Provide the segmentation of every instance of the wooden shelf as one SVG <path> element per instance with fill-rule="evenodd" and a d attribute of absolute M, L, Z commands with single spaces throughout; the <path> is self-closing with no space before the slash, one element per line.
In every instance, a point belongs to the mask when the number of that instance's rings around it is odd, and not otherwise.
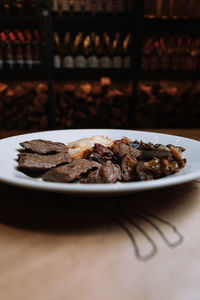
<path fill-rule="evenodd" d="M 145 18 L 145 32 L 150 33 L 155 32 L 153 33 L 160 32 L 184 32 L 194 34 L 198 33 L 197 28 L 199 28 L 200 24 L 200 19 L 173 19 L 167 18 L 169 19 L 159 18 L 155 18 L 151 19 L 149 18 Z"/>
<path fill-rule="evenodd" d="M 12 27 L 16 28 L 16 26 L 25 28 L 27 26 L 32 27 L 37 25 L 38 21 L 38 17 L 35 15 L 0 15 L 0 23 L 1 27 L 4 26 L 9 26 L 9 28 L 13 28 Z"/>
<path fill-rule="evenodd" d="M 37 70 L 24 70 L 20 71 L 16 70 L 4 70 L 0 71 L 0 79 L 1 81 L 8 80 L 38 80 L 36 79 L 41 80 L 41 79 L 45 80 L 46 78 L 46 73 L 45 69 L 39 69 Z"/>
<path fill-rule="evenodd" d="M 65 17 L 53 16 L 53 27 L 62 31 L 67 31 L 69 26 L 71 32 L 72 30 L 76 31 L 78 30 L 91 32 L 93 29 L 95 32 L 108 31 L 116 31 L 118 30 L 128 32 L 132 30 L 131 26 L 135 25 L 134 24 L 134 19 L 129 15 L 125 16 L 103 16 L 105 17 L 98 16 L 94 17 L 90 16 L 86 17 L 79 16 Z"/>
<path fill-rule="evenodd" d="M 58 70 L 54 70 L 54 78 L 57 79 L 62 79 L 73 80 L 77 79 L 78 80 L 82 79 L 80 80 L 88 79 L 86 80 L 93 79 L 98 79 L 105 76 L 113 79 L 122 80 L 132 79 L 134 76 L 133 72 L 130 71 L 132 70 L 120 69 L 115 69 L 117 70 L 109 69 L 71 69 L 69 70 L 65 69 L 62 69 Z"/>
<path fill-rule="evenodd" d="M 200 80 L 200 70 L 198 71 L 153 71 L 141 71 L 140 76 L 140 80 L 150 80 L 148 81 L 155 80 L 170 80 L 175 81 L 182 80 L 189 81 Z"/>

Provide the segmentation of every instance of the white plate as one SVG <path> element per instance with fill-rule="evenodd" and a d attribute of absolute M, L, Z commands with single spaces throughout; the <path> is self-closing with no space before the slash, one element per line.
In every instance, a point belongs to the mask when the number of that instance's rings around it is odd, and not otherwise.
<path fill-rule="evenodd" d="M 86 194 L 97 195 L 95 196 L 104 195 L 119 194 L 123 193 L 136 192 L 154 189 L 167 187 L 184 183 L 200 178 L 200 142 L 193 140 L 176 136 L 149 132 L 125 130 L 97 129 L 92 129 L 90 130 L 64 130 L 40 132 L 36 133 L 20 135 L 0 140 L 0 181 L 17 186 L 34 189 L 58 192 L 76 194 L 82 195 Z M 114 184 L 85 184 L 44 182 L 40 179 L 31 178 L 16 170 L 17 164 L 16 160 L 17 154 L 17 149 L 19 149 L 19 143 L 27 140 L 38 139 L 45 139 L 53 141 L 66 143 L 72 141 L 85 137 L 90 137 L 96 135 L 108 136 L 112 140 L 120 139 L 125 136 L 133 140 L 142 140 L 145 142 L 158 143 L 166 145 L 170 144 L 182 146 L 187 150 L 183 153 L 183 157 L 187 159 L 187 164 L 185 168 L 178 173 L 164 178 L 150 181 L 136 182 L 122 183 L 118 182 Z"/>

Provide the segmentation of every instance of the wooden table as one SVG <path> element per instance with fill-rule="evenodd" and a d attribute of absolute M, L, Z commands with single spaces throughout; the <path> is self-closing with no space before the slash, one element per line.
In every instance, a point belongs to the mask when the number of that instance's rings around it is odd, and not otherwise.
<path fill-rule="evenodd" d="M 114 199 L 102 199 L 74 198 L 66 195 L 26 190 L 0 184 L 1 197 L 0 206 L 0 300 L 44 300 L 48 299 L 57 300 L 85 300 L 134 300 L 166 300 L 200 300 L 200 287 L 199 283 L 200 271 L 200 179 L 190 183 L 171 188 L 135 194 Z M 161 130 L 164 132 L 186 136 L 200 140 L 200 130 L 181 131 L 177 130 Z"/>

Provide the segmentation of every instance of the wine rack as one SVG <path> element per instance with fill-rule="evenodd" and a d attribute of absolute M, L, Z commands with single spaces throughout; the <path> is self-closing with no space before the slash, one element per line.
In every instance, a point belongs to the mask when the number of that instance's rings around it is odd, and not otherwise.
<path fill-rule="evenodd" d="M 108 77 L 119 82 L 123 80 L 131 83 L 131 92 L 128 97 L 130 105 L 129 110 L 131 123 L 127 123 L 130 128 L 137 128 L 138 92 L 139 80 L 199 80 L 200 76 L 198 44 L 199 36 L 193 32 L 199 27 L 200 7 L 199 1 L 169 0 L 142 0 L 54 0 L 50 1 L 40 0 L 20 0 L 12 1 L 8 0 L 0 1 L 0 80 L 42 80 L 46 83 L 48 94 L 48 101 L 45 105 L 50 129 L 57 127 L 59 117 L 56 111 L 55 102 L 58 92 L 54 90 L 56 82 L 81 80 L 98 81 L 103 77 Z M 194 51 L 192 46 L 182 47 L 184 51 L 180 54 L 177 46 L 180 40 L 185 43 L 184 35 L 189 34 L 197 45 Z M 173 50 L 174 54 L 170 56 L 167 38 L 168 34 L 174 38 Z M 112 124 L 118 124 L 114 120 Z M 180 63 L 181 58 L 184 64 Z M 148 42 L 150 38 L 153 42 Z"/>

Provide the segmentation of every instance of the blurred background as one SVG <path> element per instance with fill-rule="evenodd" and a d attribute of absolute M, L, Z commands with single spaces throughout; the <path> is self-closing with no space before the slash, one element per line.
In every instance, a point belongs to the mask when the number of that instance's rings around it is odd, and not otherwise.
<path fill-rule="evenodd" d="M 55 0 L 51 1 L 35 0 L 0 0 L 0 131 L 1 137 L 13 133 L 55 129 L 92 128 L 148 129 L 163 128 L 200 128 L 200 54 L 200 0 Z"/>

